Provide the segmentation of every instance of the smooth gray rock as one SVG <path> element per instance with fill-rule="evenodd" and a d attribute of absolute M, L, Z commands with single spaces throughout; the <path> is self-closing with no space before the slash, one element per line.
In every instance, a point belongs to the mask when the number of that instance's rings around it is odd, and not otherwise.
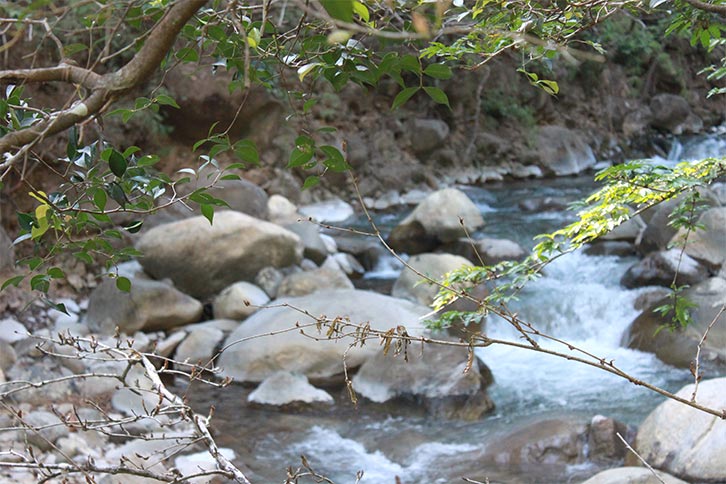
<path fill-rule="evenodd" d="M 379 346 L 369 344 L 348 349 L 354 338 L 346 337 L 343 341 L 327 340 L 325 328 L 321 334 L 315 327 L 315 319 L 299 311 L 303 310 L 316 317 L 326 315 L 330 318 L 348 318 L 352 323 L 361 324 L 370 323 L 374 329 L 386 331 L 399 325 L 407 326 L 410 333 L 415 334 L 416 328 L 422 326 L 419 317 L 427 313 L 428 309 L 406 301 L 366 291 L 354 290 L 337 290 L 320 292 L 297 298 L 284 298 L 274 302 L 274 307 L 263 309 L 246 320 L 225 340 L 225 346 L 235 343 L 222 354 L 219 364 L 224 376 L 230 376 L 239 381 L 259 382 L 280 370 L 303 374 L 310 378 L 328 378 L 342 373 L 344 353 L 349 368 L 357 367 L 380 350 Z M 295 327 L 304 324 L 305 336 Z M 321 339 L 316 341 L 312 337 Z"/>
<path fill-rule="evenodd" d="M 327 247 L 320 234 L 319 227 L 311 222 L 304 221 L 284 225 L 285 228 L 299 236 L 303 245 L 303 256 L 311 260 L 317 264 L 323 264 L 329 253 Z"/>
<path fill-rule="evenodd" d="M 297 213 L 297 206 L 293 204 L 290 200 L 281 195 L 273 194 L 275 195 L 270 196 L 267 204 L 269 220 L 274 223 L 283 225 L 297 222 L 302 216 Z"/>
<path fill-rule="evenodd" d="M 436 285 L 426 282 L 416 272 L 420 273 L 438 282 L 447 273 L 453 270 L 472 266 L 469 260 L 457 255 L 433 253 L 426 253 L 413 256 L 407 262 L 411 268 L 405 267 L 394 284 L 391 296 L 409 300 L 419 304 L 428 306 L 432 304 L 440 288 Z"/>
<path fill-rule="evenodd" d="M 247 180 L 240 179 L 238 180 L 226 180 L 218 181 L 213 188 L 208 190 L 209 194 L 226 202 L 231 210 L 244 213 L 256 218 L 264 220 L 268 219 L 268 196 L 262 188 Z"/>
<path fill-rule="evenodd" d="M 28 332 L 25 326 L 20 322 L 13 318 L 5 318 L 0 321 L 0 339 L 11 344 L 28 338 Z"/>
<path fill-rule="evenodd" d="M 326 290 L 341 289 L 354 289 L 353 284 L 343 271 L 336 267 L 328 266 L 307 271 L 303 271 L 290 274 L 283 279 L 277 291 L 277 297 L 296 297 Z"/>
<path fill-rule="evenodd" d="M 637 215 L 629 219 L 617 226 L 612 230 L 601 237 L 600 240 L 622 240 L 634 242 L 639 240 L 646 228 L 646 224 L 640 215 Z"/>
<path fill-rule="evenodd" d="M 177 346 L 175 354 L 175 360 L 192 364 L 198 364 L 204 367 L 214 367 L 212 359 L 216 353 L 216 348 L 223 339 L 225 335 L 223 331 L 210 327 L 201 327 L 191 331 L 183 341 Z"/>
<path fill-rule="evenodd" d="M 117 326 L 122 333 L 132 334 L 140 330 L 148 331 L 163 330 L 196 322 L 201 317 L 203 308 L 200 302 L 165 283 L 151 280 L 132 279 L 129 293 L 118 290 L 114 281 L 109 279 L 100 284 L 91 294 L 86 322 L 90 330 L 107 334 L 113 334 Z"/>
<path fill-rule="evenodd" d="M 685 252 L 691 257 L 702 262 L 712 268 L 718 269 L 726 264 L 726 207 L 714 207 L 709 209 L 699 217 L 698 222 L 703 228 L 688 232 L 683 229 L 672 238 L 671 244 L 682 245 L 685 241 Z"/>
<path fill-rule="evenodd" d="M 448 136 L 450 131 L 449 127 L 446 122 L 439 119 L 413 119 L 410 124 L 410 134 L 411 146 L 414 152 L 420 155 L 428 153 L 442 145 Z"/>
<path fill-rule="evenodd" d="M 661 481 L 667 484 L 689 484 L 662 471 L 655 471 L 658 477 L 654 476 L 652 471 L 644 467 L 619 467 L 621 468 L 610 469 L 600 472 L 582 483 L 583 484 L 662 484 Z"/>
<path fill-rule="evenodd" d="M 69 434 L 69 430 L 60 420 L 56 415 L 48 411 L 42 410 L 36 410 L 29 413 L 23 417 L 23 422 L 35 430 L 24 430 L 24 437 L 30 443 L 43 450 L 48 451 L 53 449 L 53 444 L 60 438 Z"/>
<path fill-rule="evenodd" d="M 578 132 L 559 126 L 550 125 L 539 127 L 537 140 L 539 164 L 545 172 L 558 176 L 577 174 L 595 165 L 596 160 L 591 148 Z"/>
<path fill-rule="evenodd" d="M 6 372 L 11 369 L 17 360 L 17 355 L 13 347 L 6 341 L 0 339 L 0 370 Z"/>
<path fill-rule="evenodd" d="M 699 132 L 704 123 L 693 113 L 689 104 L 682 96 L 664 93 L 655 96 L 651 99 L 650 106 L 652 117 L 650 123 L 653 127 L 666 130 L 677 135 L 687 132 Z"/>
<path fill-rule="evenodd" d="M 471 364 L 471 369 L 466 370 L 469 363 L 467 348 L 441 345 L 428 345 L 422 349 L 417 347 L 415 351 L 408 350 L 408 361 L 405 361 L 403 354 L 394 355 L 392 350 L 387 356 L 382 351 L 364 363 L 353 378 L 353 387 L 356 392 L 374 402 L 382 403 L 397 397 L 412 397 L 424 403 L 432 413 L 442 417 L 476 420 L 495 407 L 485 390 L 489 383 L 480 372 L 480 363 L 476 358 Z"/>
<path fill-rule="evenodd" d="M 665 362 L 675 366 L 688 368 L 695 357 L 698 345 L 704 333 L 726 302 L 726 280 L 714 276 L 686 290 L 682 296 L 696 305 L 690 309 L 693 322 L 684 329 L 679 328 L 672 331 L 659 329 L 670 324 L 672 317 L 670 313 L 664 317 L 654 312 L 652 307 L 645 310 L 631 324 L 623 337 L 622 344 L 627 347 L 655 353 L 658 358 Z M 713 325 L 701 349 L 701 363 L 706 366 L 726 364 L 726 313 L 722 313 L 719 320 Z M 666 298 L 655 303 L 655 307 L 668 303 L 672 299 Z"/>
<path fill-rule="evenodd" d="M 354 210 L 350 204 L 340 199 L 333 199 L 324 201 L 299 207 L 298 212 L 305 218 L 311 218 L 315 221 L 323 223 L 332 223 L 343 222 L 354 215 Z"/>
<path fill-rule="evenodd" d="M 281 371 L 274 374 L 267 378 L 252 392 L 248 395 L 248 401 L 253 403 L 280 406 L 298 402 L 311 404 L 316 403 L 325 403 L 329 404 L 334 403 L 333 398 L 326 392 L 311 385 L 305 375 Z"/>
<path fill-rule="evenodd" d="M 678 286 L 695 284 L 707 278 L 709 273 L 706 268 L 697 261 L 689 256 L 680 249 L 672 249 L 665 251 L 653 252 L 629 268 L 621 279 L 621 284 L 628 288 L 632 288 L 655 285 L 670 287 L 673 282 Z"/>
<path fill-rule="evenodd" d="M 689 481 L 722 482 L 726 474 L 726 421 L 672 400 L 666 400 L 649 414 L 640 427 L 637 435 L 635 449 L 652 466 Z M 702 405 L 716 409 L 726 408 L 726 377 L 700 381 L 696 401 Z M 694 390 L 694 384 L 682 388 L 677 395 L 683 398 L 690 399 Z"/>
<path fill-rule="evenodd" d="M 302 256 L 302 247 L 298 236 L 276 225 L 233 211 L 222 211 L 215 214 L 213 226 L 205 217 L 196 217 L 155 227 L 144 234 L 138 242 L 136 247 L 145 254 L 141 261 L 146 272 L 158 279 L 170 278 L 179 289 L 195 297 L 207 297 L 240 280 L 253 280 L 259 271 L 265 266 L 284 267 L 298 263 Z"/>
<path fill-rule="evenodd" d="M 222 291 L 213 301 L 213 310 L 215 318 L 242 320 L 246 318 L 255 312 L 262 306 L 268 303 L 270 299 L 264 290 L 255 285 L 248 282 L 241 281 L 231 285 Z"/>
<path fill-rule="evenodd" d="M 500 464 L 513 466 L 530 464 L 549 465 L 558 464 L 563 465 L 580 463 L 584 461 L 584 452 L 587 428 L 585 424 L 570 420 L 558 419 L 550 419 L 535 422 L 521 427 L 503 438 L 498 439 L 496 444 L 484 459 Z"/>
<path fill-rule="evenodd" d="M 414 254 L 429 251 L 441 244 L 454 241 L 461 237 L 466 236 L 466 231 L 473 232 L 485 224 L 479 209 L 465 193 L 453 188 L 447 188 L 432 193 L 422 202 L 397 226 L 393 229 L 389 237 L 389 243 L 394 250 Z M 466 229 L 462 225 L 462 220 Z"/>
<path fill-rule="evenodd" d="M 526 257 L 527 253 L 518 243 L 507 239 L 485 238 L 478 239 L 473 241 L 468 238 L 461 238 L 456 241 L 441 248 L 447 252 L 462 256 L 471 261 L 481 262 L 485 265 L 495 265 L 504 261 L 516 261 L 521 260 Z"/>

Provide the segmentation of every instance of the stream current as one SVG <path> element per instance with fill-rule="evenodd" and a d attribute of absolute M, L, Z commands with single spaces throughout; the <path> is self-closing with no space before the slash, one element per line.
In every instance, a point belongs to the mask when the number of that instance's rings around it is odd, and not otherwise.
<path fill-rule="evenodd" d="M 483 481 L 515 483 L 580 482 L 596 471 L 587 465 L 531 468 L 483 465 L 479 458 L 504 435 L 528 423 L 550 418 L 587 422 L 595 415 L 605 415 L 635 426 L 664 399 L 658 395 L 598 369 L 535 352 L 495 345 L 478 350 L 478 355 L 490 368 L 496 382 L 488 389 L 497 409 L 479 422 L 446 421 L 427 417 L 419 412 L 386 407 L 369 408 L 365 403 L 354 409 L 343 392 L 336 396 L 336 409 L 287 413 L 239 406 L 250 390 L 237 388 L 238 395 L 208 393 L 207 397 L 218 406 L 214 421 L 220 430 L 220 444 L 234 448 L 260 482 L 284 482 L 286 466 L 298 467 L 303 454 L 315 470 L 339 484 L 354 484 L 357 470 L 364 471 L 361 484 L 454 483 L 464 476 Z M 649 354 L 620 347 L 621 334 L 639 313 L 634 307 L 635 299 L 649 288 L 627 290 L 618 282 L 635 257 L 591 256 L 579 251 L 552 262 L 543 277 L 527 286 L 513 307 L 523 320 L 531 322 L 543 331 L 610 361 L 634 376 L 672 391 L 690 382 L 690 372 L 668 366 Z M 535 235 L 561 227 L 575 218 L 569 211 L 525 212 L 518 207 L 521 200 L 548 197 L 573 201 L 586 197 L 596 188 L 590 175 L 584 177 L 525 181 L 462 188 L 482 211 L 486 225 L 477 235 L 515 240 L 529 250 Z M 724 138 L 711 137 L 674 145 L 671 153 L 683 159 L 726 154 Z M 384 258 L 367 279 L 395 280 L 400 269 L 392 259 Z M 517 334 L 504 321 L 489 318 L 486 331 L 493 337 L 517 340 Z M 411 209 L 376 216 L 376 223 L 386 233 Z M 566 349 L 556 343 L 540 342 L 546 347 Z M 365 220 L 358 220 L 351 224 L 363 228 Z"/>

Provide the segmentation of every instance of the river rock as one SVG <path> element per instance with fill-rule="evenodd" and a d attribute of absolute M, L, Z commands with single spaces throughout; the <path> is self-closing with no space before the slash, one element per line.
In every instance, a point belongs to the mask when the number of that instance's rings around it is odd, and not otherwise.
<path fill-rule="evenodd" d="M 646 227 L 643 233 L 638 247 L 641 252 L 645 254 L 657 250 L 666 250 L 670 241 L 676 233 L 675 229 L 668 225 L 670 214 L 681 201 L 677 199 L 673 199 L 662 203 L 643 212 L 642 217 L 646 223 Z"/>
<path fill-rule="evenodd" d="M 282 225 L 294 223 L 298 221 L 301 217 L 297 212 L 297 207 L 288 199 L 281 195 L 273 194 L 275 195 L 270 196 L 267 204 L 269 220 L 274 223 Z"/>
<path fill-rule="evenodd" d="M 329 254 L 328 248 L 321 236 L 318 226 L 308 221 L 300 221 L 302 222 L 284 225 L 284 228 L 296 234 L 300 237 L 303 247 L 303 256 L 311 260 L 317 264 L 322 264 Z"/>
<path fill-rule="evenodd" d="M 689 484 L 662 471 L 655 471 L 657 477 L 653 475 L 652 471 L 643 467 L 619 467 L 621 468 L 610 469 L 600 472 L 581 484 L 683 484 Z"/>
<path fill-rule="evenodd" d="M 726 475 L 726 421 L 672 400 L 666 400 L 650 413 L 640 427 L 637 435 L 635 448 L 642 457 L 654 467 L 690 481 L 707 482 L 722 482 Z M 719 410 L 726 408 L 726 377 L 700 381 L 696 399 L 699 404 Z M 676 395 L 690 400 L 695 385 L 691 384 L 682 388 Z"/>
<path fill-rule="evenodd" d="M 148 331 L 163 330 L 196 322 L 201 317 L 203 308 L 201 303 L 166 283 L 152 280 L 132 279 L 130 292 L 123 292 L 117 289 L 114 280 L 108 279 L 99 285 L 91 294 L 86 322 L 90 330 L 113 335 L 117 326 L 122 333 L 132 334 L 140 330 Z"/>
<path fill-rule="evenodd" d="M 28 338 L 28 332 L 25 326 L 17 320 L 13 318 L 5 318 L 0 321 L 0 339 L 11 344 L 24 339 Z"/>
<path fill-rule="evenodd" d="M 23 416 L 23 420 L 24 424 L 36 430 L 24 430 L 24 437 L 30 444 L 34 445 L 40 449 L 46 451 L 52 450 L 56 441 L 60 438 L 69 434 L 69 430 L 56 415 L 48 411 L 42 410 L 35 410 Z M 19 425 L 24 425 L 18 422 Z"/>
<path fill-rule="evenodd" d="M 293 297 L 302 296 L 325 290 L 338 289 L 354 289 L 353 284 L 343 271 L 336 267 L 330 266 L 326 266 L 307 271 L 296 272 L 284 277 L 277 291 L 277 297 Z"/>
<path fill-rule="evenodd" d="M 428 410 L 437 416 L 448 418 L 477 419 L 493 409 L 494 405 L 485 390 L 491 381 L 483 376 L 479 368 L 480 363 L 475 357 L 468 371 L 469 355 L 467 348 L 430 344 L 422 348 L 409 348 L 407 354 L 407 362 L 403 354 L 394 355 L 392 351 L 386 354 L 382 351 L 364 363 L 353 378 L 353 387 L 356 392 L 374 402 L 381 403 L 397 397 L 412 398 L 425 404 Z M 489 370 L 485 367 L 483 374 L 490 375 Z"/>
<path fill-rule="evenodd" d="M 298 402 L 310 404 L 319 403 L 334 403 L 333 398 L 326 392 L 311 385 L 305 375 L 284 371 L 280 371 L 273 374 L 264 380 L 248 397 L 249 402 L 268 405 L 282 406 Z"/>
<path fill-rule="evenodd" d="M 217 347 L 223 339 L 225 335 L 223 331 L 219 329 L 211 327 L 199 327 L 190 331 L 188 335 L 179 345 L 176 349 L 175 356 L 175 360 L 192 364 L 197 364 L 204 367 L 210 367 L 214 366 L 212 359 L 216 354 Z"/>
<path fill-rule="evenodd" d="M 468 260 L 458 255 L 431 253 L 425 253 L 413 256 L 406 262 L 410 267 L 404 268 L 393 286 L 392 296 L 409 300 L 419 304 L 428 306 L 432 304 L 439 290 L 439 286 L 426 282 L 414 270 L 438 282 L 446 273 L 459 268 L 473 266 Z"/>
<path fill-rule="evenodd" d="M 533 212 L 560 211 L 566 210 L 569 204 L 569 200 L 564 197 L 554 197 L 549 196 L 545 197 L 540 197 L 528 198 L 520 201 L 518 205 L 520 209 L 526 212 Z"/>
<path fill-rule="evenodd" d="M 432 193 L 422 202 L 397 226 L 392 231 L 389 238 L 389 243 L 394 250 L 414 254 L 429 251 L 441 244 L 454 241 L 461 237 L 466 236 L 466 231 L 472 233 L 484 224 L 480 211 L 465 193 L 453 188 L 447 188 Z M 467 231 L 461 225 L 462 219 Z"/>
<path fill-rule="evenodd" d="M 701 119 L 693 113 L 689 104 L 683 97 L 676 95 L 664 93 L 656 95 L 651 99 L 650 108 L 652 114 L 651 125 L 656 128 L 669 131 L 673 134 L 678 135 L 688 132 L 692 133 L 696 133 L 702 129 L 703 123 Z"/>
<path fill-rule="evenodd" d="M 584 250 L 585 254 L 596 256 L 617 256 L 622 257 L 633 256 L 637 254 L 635 247 L 632 243 L 626 241 L 612 240 L 606 240 L 602 241 L 596 241 L 586 246 Z"/>
<path fill-rule="evenodd" d="M 411 146 L 414 152 L 419 155 L 427 154 L 441 146 L 448 136 L 450 131 L 449 126 L 443 121 L 439 119 L 415 119 L 410 122 L 410 134 Z"/>
<path fill-rule="evenodd" d="M 268 295 L 262 289 L 255 285 L 244 281 L 240 281 L 224 289 L 213 301 L 213 311 L 215 318 L 243 320 L 255 312 L 262 306 L 268 303 L 270 299 Z"/>
<path fill-rule="evenodd" d="M 206 191 L 211 195 L 223 200 L 227 203 L 229 209 L 247 214 L 253 217 L 264 220 L 268 218 L 268 196 L 262 188 L 248 180 L 240 179 L 238 180 L 225 180 L 219 181 L 211 188 Z"/>
<path fill-rule="evenodd" d="M 268 296 L 274 299 L 277 295 L 278 290 L 281 283 L 285 276 L 283 272 L 272 266 L 268 266 L 261 269 L 255 277 L 254 281 L 256 285 L 263 289 Z"/>
<path fill-rule="evenodd" d="M 580 134 L 575 131 L 559 126 L 550 125 L 539 127 L 537 140 L 539 164 L 547 173 L 559 176 L 576 174 L 594 166 L 596 161 L 593 151 Z"/>
<path fill-rule="evenodd" d="M 303 374 L 310 378 L 328 378 L 343 372 L 343 356 L 347 352 L 346 361 L 349 368 L 357 367 L 380 350 L 379 346 L 370 343 L 361 347 L 347 348 L 353 339 L 348 337 L 343 341 L 327 340 L 324 329 L 320 334 L 314 326 L 305 327 L 305 336 L 295 329 L 295 324 L 308 325 L 316 322 L 313 318 L 302 313 L 298 310 L 306 310 L 310 315 L 349 318 L 352 323 L 363 324 L 369 322 L 373 328 L 385 331 L 398 325 L 410 325 L 410 332 L 421 325 L 419 318 L 428 312 L 427 308 L 405 301 L 367 291 L 353 290 L 336 290 L 320 292 L 297 298 L 285 298 L 274 302 L 275 306 L 261 310 L 246 320 L 225 340 L 225 345 L 240 341 L 227 349 L 222 355 L 219 363 L 225 376 L 230 376 L 239 381 L 259 382 L 279 371 L 288 371 Z M 276 332 L 280 333 L 244 341 L 243 339 Z M 317 342 L 310 337 L 321 338 Z"/>
<path fill-rule="evenodd" d="M 464 257 L 470 261 L 481 261 L 485 265 L 495 265 L 501 262 L 508 261 L 518 261 L 524 259 L 527 253 L 519 244 L 508 239 L 485 238 L 479 239 L 473 241 L 468 238 L 461 238 L 456 241 L 443 247 L 447 251 Z"/>
<path fill-rule="evenodd" d="M 184 455 L 177 457 L 174 461 L 174 466 L 183 476 L 187 476 L 198 473 L 202 471 L 211 471 L 216 470 L 220 467 L 217 462 L 208 450 L 207 451 Z M 189 484 L 209 484 L 217 482 L 209 476 L 204 476 L 183 480 Z M 220 454 L 230 461 L 234 460 L 236 457 L 234 450 L 227 448 L 219 448 Z"/>
<path fill-rule="evenodd" d="M 323 223 L 337 223 L 345 221 L 354 215 L 354 211 L 351 205 L 340 199 L 333 199 L 325 201 L 303 206 L 298 209 L 299 213 L 305 217 L 311 218 L 315 221 Z"/>
<path fill-rule="evenodd" d="M 618 461 L 622 461 L 628 450 L 626 446 L 618 436 L 618 434 L 629 442 L 633 442 L 635 435 L 634 430 L 629 428 L 623 423 L 601 415 L 597 415 L 592 418 L 588 430 L 587 439 L 588 447 L 587 456 L 588 460 L 599 463 L 608 464 Z"/>
<path fill-rule="evenodd" d="M 17 360 L 17 355 L 13 347 L 6 341 L 0 340 L 0 370 L 6 372 L 11 369 Z"/>
<path fill-rule="evenodd" d="M 145 233 L 137 243 L 137 248 L 145 254 L 141 261 L 146 272 L 158 279 L 171 278 L 179 289 L 195 297 L 207 297 L 240 280 L 252 281 L 264 266 L 284 267 L 298 263 L 302 256 L 302 247 L 298 236 L 274 224 L 234 211 L 216 212 L 212 226 L 205 217 L 196 217 L 156 227 Z"/>
<path fill-rule="evenodd" d="M 491 451 L 487 452 L 486 460 L 490 460 L 500 465 L 516 466 L 525 464 L 551 465 L 556 464 L 563 465 L 580 463 L 584 460 L 587 428 L 585 424 L 566 420 L 552 419 L 540 421 L 524 426 L 505 437 L 497 440 Z"/>
<path fill-rule="evenodd" d="M 39 358 L 32 361 L 22 357 L 11 369 L 5 372 L 8 382 L 6 390 L 13 388 L 15 381 L 25 381 L 38 382 L 52 380 L 70 376 L 74 374 L 68 368 L 60 366 L 54 358 Z M 51 401 L 64 401 L 71 395 L 76 393 L 73 382 L 69 379 L 59 381 L 55 383 L 36 388 L 29 388 L 13 395 L 16 401 L 33 404 L 44 405 Z"/>
<path fill-rule="evenodd" d="M 670 313 L 664 317 L 649 308 L 643 312 L 633 321 L 623 337 L 622 344 L 627 347 L 655 353 L 658 358 L 665 362 L 678 367 L 689 367 L 696 354 L 697 346 L 703 335 L 726 301 L 726 280 L 714 276 L 684 291 L 683 297 L 694 303 L 695 307 L 690 310 L 693 322 L 684 329 L 680 328 L 670 331 L 666 329 L 657 331 L 664 326 L 668 326 L 672 317 Z M 702 364 L 709 365 L 726 363 L 726 313 L 722 313 L 719 320 L 711 329 L 702 347 L 700 359 Z M 656 303 L 656 307 L 671 302 L 671 298 L 665 298 Z"/>
<path fill-rule="evenodd" d="M 639 241 L 646 228 L 646 224 L 640 215 L 630 218 L 613 229 L 601 237 L 599 238 L 602 240 L 623 240 L 633 242 Z"/>
<path fill-rule="evenodd" d="M 628 288 L 656 285 L 670 287 L 674 280 L 677 286 L 694 284 L 707 278 L 708 272 L 706 268 L 697 261 L 686 254 L 680 249 L 671 249 L 666 251 L 653 252 L 629 268 L 621 279 L 621 284 Z"/>
<path fill-rule="evenodd" d="M 10 269 L 15 266 L 15 256 L 11 238 L 7 234 L 2 226 L 0 226 L 0 272 L 5 270 Z"/>
<path fill-rule="evenodd" d="M 686 241 L 685 248 L 686 254 L 706 264 L 716 270 L 724 265 L 726 261 L 726 207 L 714 207 L 709 209 L 699 217 L 698 225 L 704 227 L 688 232 L 683 229 L 671 239 L 671 244 L 682 244 Z"/>
<path fill-rule="evenodd" d="M 321 267 L 328 267 L 340 270 L 346 274 L 350 279 L 357 279 L 362 277 L 365 273 L 365 269 L 355 257 L 350 254 L 341 252 L 341 253 L 330 254 Z"/>

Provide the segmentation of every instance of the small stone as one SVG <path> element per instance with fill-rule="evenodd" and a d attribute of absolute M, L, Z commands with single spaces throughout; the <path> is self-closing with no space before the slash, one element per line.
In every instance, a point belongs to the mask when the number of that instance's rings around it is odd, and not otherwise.
<path fill-rule="evenodd" d="M 28 338 L 28 332 L 25 326 L 18 321 L 12 318 L 7 318 L 0 320 L 0 339 L 11 344 L 24 339 Z"/>
<path fill-rule="evenodd" d="M 309 383 L 307 377 L 300 374 L 280 371 L 265 379 L 248 397 L 248 401 L 254 403 L 279 406 L 289 404 L 294 402 L 313 403 L 321 402 L 324 403 L 334 403 L 333 398 L 326 392 L 316 388 Z"/>

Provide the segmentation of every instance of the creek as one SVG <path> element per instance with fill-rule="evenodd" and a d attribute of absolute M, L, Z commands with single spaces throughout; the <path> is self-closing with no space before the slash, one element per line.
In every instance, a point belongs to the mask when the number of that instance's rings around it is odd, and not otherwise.
<path fill-rule="evenodd" d="M 491 369 L 495 382 L 488 390 L 497 407 L 494 412 L 478 422 L 445 421 L 427 417 L 413 406 L 400 407 L 362 403 L 355 409 L 343 391 L 335 395 L 335 407 L 284 412 L 241 405 L 251 389 L 239 387 L 219 393 L 207 390 L 199 403 L 216 403 L 215 420 L 221 444 L 234 448 L 260 482 L 283 482 L 287 465 L 297 467 L 303 454 L 315 470 L 339 484 L 355 484 L 357 470 L 364 470 L 362 484 L 409 483 L 460 483 L 462 476 L 495 482 L 580 482 L 597 470 L 590 465 L 530 467 L 482 464 L 481 457 L 503 436 L 528 423 L 554 418 L 586 423 L 598 413 L 637 426 L 664 398 L 601 370 L 539 353 L 495 345 L 478 350 L 478 355 Z M 668 366 L 649 354 L 620 347 L 621 336 L 631 321 L 640 313 L 634 307 L 635 299 L 649 288 L 627 290 L 618 283 L 635 258 L 587 255 L 579 250 L 550 264 L 543 277 L 527 286 L 512 307 L 523 319 L 536 325 L 539 329 L 610 361 L 635 376 L 673 392 L 693 380 L 688 371 Z M 509 182 L 481 187 L 462 187 L 482 211 L 486 224 L 478 235 L 514 240 L 530 249 L 535 235 L 561 227 L 575 217 L 570 211 L 524 212 L 519 205 L 521 200 L 549 197 L 568 202 L 581 199 L 595 189 L 591 174 L 583 177 Z M 726 139 L 709 137 L 674 143 L 671 154 L 680 158 L 695 158 L 726 153 Z M 368 286 L 388 287 L 401 269 L 391 257 L 383 257 L 374 271 L 366 275 Z M 487 328 L 489 336 L 518 340 L 514 329 L 502 321 L 489 318 Z M 375 215 L 376 224 L 386 233 L 411 209 Z M 542 346 L 564 350 L 563 345 L 541 341 Z M 350 225 L 365 228 L 365 220 L 358 219 Z"/>

